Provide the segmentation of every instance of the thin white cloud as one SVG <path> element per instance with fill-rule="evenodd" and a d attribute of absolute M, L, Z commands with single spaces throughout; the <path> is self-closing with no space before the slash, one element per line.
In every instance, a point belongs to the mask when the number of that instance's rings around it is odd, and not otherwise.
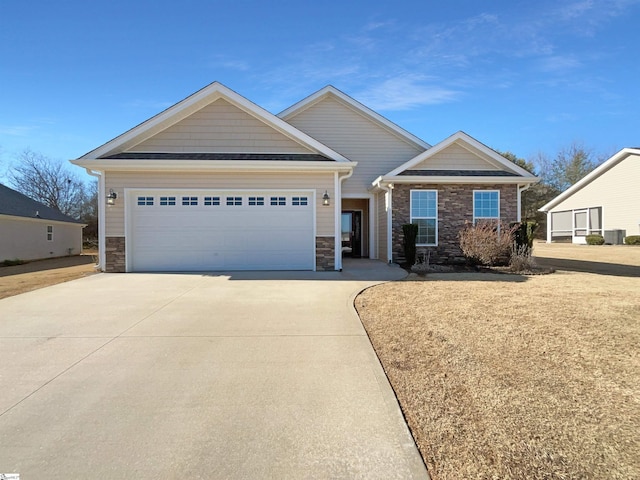
<path fill-rule="evenodd" d="M 406 110 L 420 106 L 452 102 L 460 98 L 461 92 L 440 86 L 431 79 L 416 75 L 408 74 L 387 79 L 357 94 L 356 97 L 365 104 L 376 110 L 388 111 L 393 110 Z"/>
<path fill-rule="evenodd" d="M 572 55 L 568 56 L 557 55 L 544 58 L 539 62 L 541 71 L 556 73 L 564 73 L 582 66 L 582 62 Z"/>
<path fill-rule="evenodd" d="M 0 125 L 0 134 L 5 135 L 22 137 L 27 136 L 39 127 L 35 126 L 23 125 Z"/>

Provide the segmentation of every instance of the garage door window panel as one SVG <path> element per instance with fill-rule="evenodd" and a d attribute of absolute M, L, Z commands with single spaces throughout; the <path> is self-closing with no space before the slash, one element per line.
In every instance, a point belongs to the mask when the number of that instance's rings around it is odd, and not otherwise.
<path fill-rule="evenodd" d="M 293 198 L 292 196 L 292 205 L 295 206 L 307 206 L 308 204 L 308 197 L 298 197 L 294 196 Z"/>
<path fill-rule="evenodd" d="M 272 197 L 271 196 L 270 201 L 271 206 L 286 206 L 286 197 Z"/>
<path fill-rule="evenodd" d="M 219 206 L 220 204 L 220 197 L 216 197 L 206 196 L 204 198 L 204 205 L 207 206 Z"/>
<path fill-rule="evenodd" d="M 161 196 L 160 199 L 160 206 L 175 206 L 176 204 L 176 197 L 173 196 L 169 197 L 165 197 Z"/>
<path fill-rule="evenodd" d="M 229 206 L 242 206 L 242 197 L 227 197 L 226 200 L 226 205 Z"/>
<path fill-rule="evenodd" d="M 154 204 L 154 197 L 137 196 L 137 205 L 140 206 L 153 206 Z"/>
<path fill-rule="evenodd" d="M 190 196 L 183 196 L 182 199 L 182 205 L 185 206 L 197 206 L 198 204 L 198 197 L 194 196 L 188 197 Z"/>
<path fill-rule="evenodd" d="M 264 197 L 249 197 L 248 202 L 249 206 L 264 206 Z"/>

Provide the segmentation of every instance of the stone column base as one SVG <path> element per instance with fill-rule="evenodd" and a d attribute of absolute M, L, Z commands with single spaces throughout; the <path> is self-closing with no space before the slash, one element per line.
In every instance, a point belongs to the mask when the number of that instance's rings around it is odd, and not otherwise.
<path fill-rule="evenodd" d="M 335 271 L 335 237 L 316 237 L 316 271 Z"/>
<path fill-rule="evenodd" d="M 126 237 L 106 237 L 105 242 L 105 250 L 106 264 L 103 271 L 110 273 L 124 273 L 126 269 L 125 238 Z"/>

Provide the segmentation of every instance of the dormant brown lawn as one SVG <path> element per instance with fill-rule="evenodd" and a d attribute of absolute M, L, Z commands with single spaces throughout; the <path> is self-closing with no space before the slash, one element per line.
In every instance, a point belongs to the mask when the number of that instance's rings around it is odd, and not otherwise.
<path fill-rule="evenodd" d="M 92 252 L 86 252 L 81 256 L 63 257 L 36 261 L 9 267 L 0 267 L 0 299 L 72 280 L 90 275 L 96 272 L 95 267 L 96 259 Z"/>
<path fill-rule="evenodd" d="M 369 288 L 356 299 L 356 307 L 397 395 L 416 442 L 434 479 L 526 478 L 565 479 L 588 478 L 626 479 L 640 478 L 640 277 L 558 271 L 553 274 L 528 277 L 490 273 L 435 274 Z M 640 265 L 640 247 L 600 247 L 540 244 L 535 246 L 546 258 L 574 258 L 614 264 Z"/>

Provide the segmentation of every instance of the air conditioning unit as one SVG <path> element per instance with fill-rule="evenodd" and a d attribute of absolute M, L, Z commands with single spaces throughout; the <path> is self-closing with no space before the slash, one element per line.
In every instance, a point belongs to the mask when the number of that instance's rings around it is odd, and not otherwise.
<path fill-rule="evenodd" d="M 605 244 L 616 245 L 622 245 L 624 239 L 626 235 L 626 230 L 615 229 L 613 230 L 605 230 L 604 235 Z"/>

